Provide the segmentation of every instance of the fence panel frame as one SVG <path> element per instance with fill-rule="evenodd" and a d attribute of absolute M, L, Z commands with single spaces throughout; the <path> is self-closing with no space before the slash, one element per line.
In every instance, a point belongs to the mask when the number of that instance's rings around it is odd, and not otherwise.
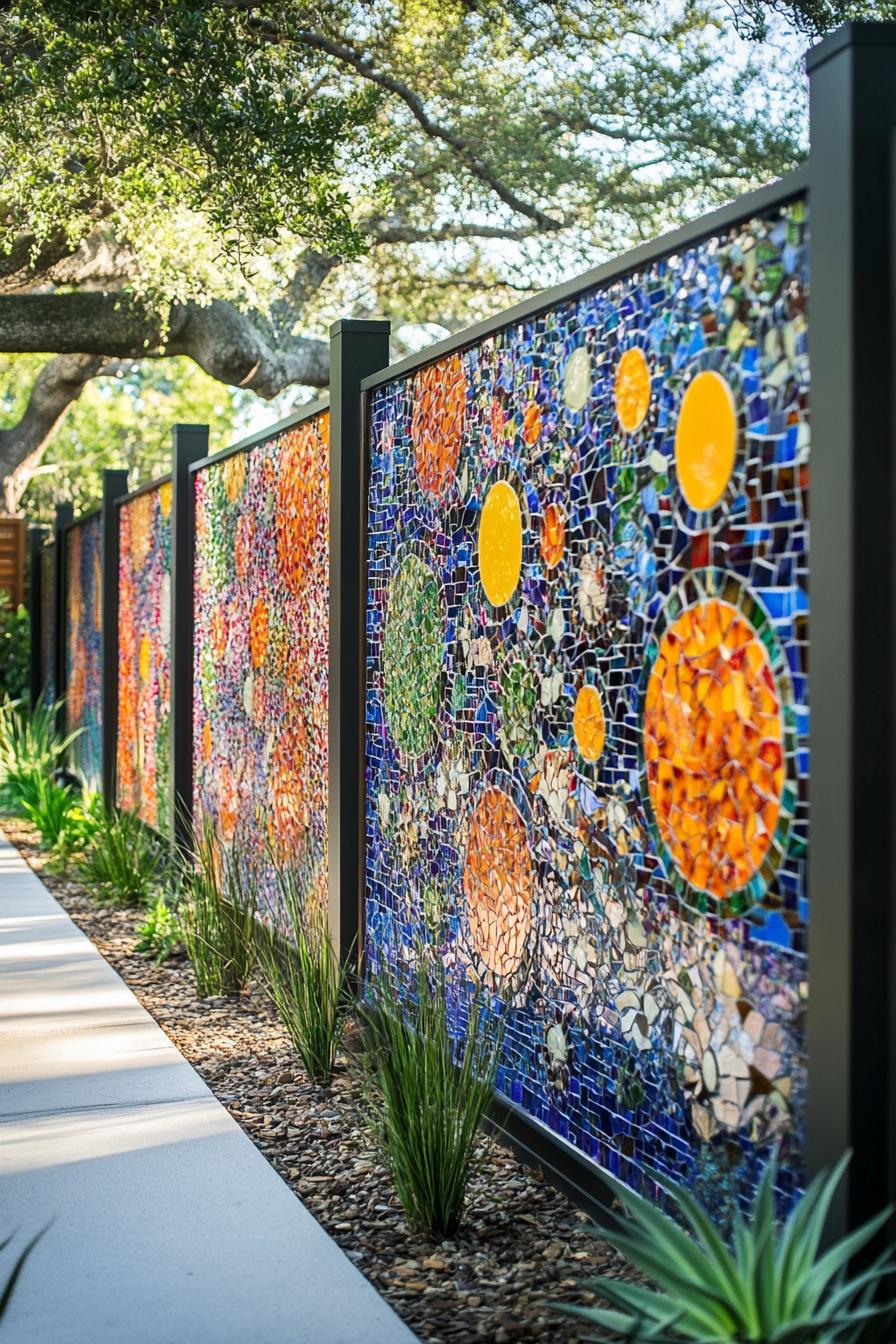
<path fill-rule="evenodd" d="M 41 680 L 42 609 L 42 582 L 41 559 L 44 544 L 47 538 L 48 530 L 41 526 L 32 526 L 29 531 L 29 665 L 30 705 L 33 710 L 42 691 Z"/>
<path fill-rule="evenodd" d="M 117 750 L 118 658 L 119 497 L 127 492 L 128 474 L 126 469 L 105 468 L 103 472 L 102 521 L 101 553 L 102 557 L 101 598 L 102 602 L 101 691 L 101 729 L 102 791 L 107 807 L 115 806 L 115 778 Z"/>
<path fill-rule="evenodd" d="M 847 1147 L 855 1153 L 834 1209 L 833 1230 L 857 1225 L 896 1197 L 896 810 L 894 767 L 896 652 L 893 606 L 896 590 L 892 539 L 896 449 L 893 222 L 896 218 L 896 23 L 849 23 L 810 51 L 811 203 L 812 326 L 824 335 L 812 345 L 813 474 L 812 479 L 812 585 L 822 597 L 810 616 L 811 749 L 814 759 L 809 870 L 812 923 L 810 927 L 810 978 L 825 991 L 809 1000 L 809 1168 L 831 1165 Z"/>
<path fill-rule="evenodd" d="M 55 625 L 53 654 L 55 665 L 54 669 L 57 701 L 61 702 L 57 714 L 57 722 L 60 732 L 67 732 L 67 719 L 64 701 L 66 690 L 66 663 L 65 648 L 67 628 L 67 569 L 65 553 L 67 532 L 74 520 L 73 505 L 68 501 L 56 505 L 54 525 L 55 559 L 54 621 Z"/>
<path fill-rule="evenodd" d="M 809 161 L 771 184 L 741 195 L 736 200 L 650 242 L 639 245 L 569 281 L 553 287 L 376 372 L 362 379 L 362 453 L 364 542 L 359 560 L 362 613 L 366 611 L 367 575 L 367 522 L 368 490 L 371 465 L 370 420 L 371 393 L 451 354 L 458 354 L 509 327 L 540 314 L 596 288 L 605 287 L 633 273 L 775 208 L 801 199 L 808 200 L 811 176 Z M 592 1215 L 605 1218 L 612 1211 L 613 1191 L 600 1179 L 600 1169 L 584 1154 L 503 1094 L 495 1091 L 487 1126 L 526 1162 L 543 1170 L 549 1179 Z M 366 846 L 366 730 L 363 725 L 366 708 L 366 620 L 363 627 L 365 675 L 360 685 L 361 751 L 359 812 L 362 826 L 362 846 Z M 366 872 L 360 894 L 359 951 L 362 963 L 366 938 Z"/>
<path fill-rule="evenodd" d="M 195 541 L 192 472 L 195 464 L 208 455 L 209 427 L 204 424 L 177 423 L 172 430 L 171 578 L 170 649 L 170 797 L 169 801 L 171 834 L 178 849 L 187 853 L 192 845 L 193 678 L 193 570 Z M 184 594 L 177 598 L 181 586 Z"/>
<path fill-rule="evenodd" d="M 117 577 L 119 612 L 120 618 L 120 586 L 121 510 L 139 497 L 157 490 L 162 486 L 172 481 L 172 475 L 170 471 L 153 479 L 118 497 L 115 502 L 116 514 L 118 561 Z M 118 701 L 116 707 L 116 729 L 115 744 L 116 776 L 114 782 L 114 792 L 110 804 L 118 808 L 117 756 L 118 752 Z M 119 686 L 120 670 L 119 660 L 120 648 L 116 649 L 116 686 Z M 171 800 L 169 796 L 168 805 L 171 813 Z M 161 838 L 162 832 L 156 832 Z"/>
<path fill-rule="evenodd" d="M 330 326 L 331 377 L 330 472 L 330 559 L 328 754 L 328 880 L 330 928 L 343 962 L 359 962 L 365 893 L 365 819 L 364 815 L 366 639 L 367 456 L 365 441 L 363 379 L 388 365 L 390 329 L 389 321 L 341 320 Z"/>
<path fill-rule="evenodd" d="M 330 408 L 329 398 L 321 398 L 303 406 L 297 411 L 215 453 L 207 453 L 184 465 L 183 483 L 180 488 L 180 498 L 187 515 L 181 534 L 189 538 L 183 553 L 178 552 L 182 572 L 189 573 L 188 596 L 176 614 L 180 654 L 179 667 L 188 666 L 188 693 L 184 692 L 183 679 L 175 690 L 174 627 L 172 623 L 172 732 L 178 734 L 172 744 L 172 757 L 177 749 L 188 755 L 188 760 L 181 762 L 181 772 L 178 778 L 183 793 L 175 792 L 175 834 L 181 848 L 193 849 L 193 756 L 195 727 L 193 713 L 195 630 L 194 592 L 195 542 L 195 479 L 199 472 L 279 436 L 286 431 L 316 417 Z M 178 499 L 178 476 L 174 475 L 175 490 L 172 508 L 172 520 Z M 175 723 L 175 694 L 178 698 L 181 714 Z M 176 590 L 174 563 L 172 563 L 172 601 Z M 172 759 L 172 781 L 176 778 Z M 172 555 L 174 560 L 174 533 L 172 539 Z"/>

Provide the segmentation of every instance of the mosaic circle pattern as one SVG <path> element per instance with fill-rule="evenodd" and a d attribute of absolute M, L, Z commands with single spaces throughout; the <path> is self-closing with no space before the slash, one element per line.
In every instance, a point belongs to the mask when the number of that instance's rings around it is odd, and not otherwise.
<path fill-rule="evenodd" d="M 520 577 L 523 547 L 523 531 L 522 512 L 518 495 L 510 483 L 504 479 L 496 481 L 490 488 L 484 503 L 479 529 L 478 548 L 480 574 L 485 595 L 494 607 L 500 607 L 508 603 L 515 593 Z"/>
<path fill-rule="evenodd" d="M 605 719 L 599 691 L 595 686 L 586 683 L 580 689 L 577 695 L 573 717 L 573 731 L 576 744 L 585 760 L 592 763 L 597 761 L 603 752 L 606 736 Z"/>
<path fill-rule="evenodd" d="M 712 597 L 685 609 L 664 632 L 647 686 L 644 716 L 645 751 L 649 797 L 666 851 L 688 885 L 720 899 L 744 887 L 763 862 L 777 826 L 784 784 L 783 713 L 768 654 L 756 630 L 733 606 Z"/>
<path fill-rule="evenodd" d="M 434 733 L 441 686 L 440 679 L 444 633 L 444 616 L 438 583 L 432 569 L 420 555 L 411 553 L 407 556 L 395 574 L 391 587 L 383 646 L 384 698 L 388 722 L 395 741 L 408 758 L 417 759 L 427 751 Z"/>
<path fill-rule="evenodd" d="M 614 393 L 616 410 L 621 428 L 627 433 L 633 433 L 641 426 L 647 415 L 650 402 L 651 381 L 649 365 L 642 349 L 636 345 L 622 352 L 617 364 L 614 382 Z"/>
<path fill-rule="evenodd" d="M 715 370 L 702 370 L 690 383 L 685 392 L 678 418 L 675 437 L 675 457 L 678 480 L 687 503 L 696 511 L 711 510 L 723 496 L 734 466 L 738 429 L 736 406 L 731 388 L 723 377 Z"/>
<path fill-rule="evenodd" d="M 532 922 L 533 869 L 528 847 L 525 823 L 512 798 L 498 787 L 490 785 L 483 792 L 473 809 L 463 882 L 473 943 L 489 970 L 500 976 L 507 976 L 516 971 L 522 959 Z"/>

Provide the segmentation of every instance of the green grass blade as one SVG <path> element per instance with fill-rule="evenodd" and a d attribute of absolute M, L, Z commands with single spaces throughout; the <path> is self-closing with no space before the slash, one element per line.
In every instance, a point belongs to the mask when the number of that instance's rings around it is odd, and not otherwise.
<path fill-rule="evenodd" d="M 14 1291 L 26 1263 L 32 1252 L 48 1229 L 49 1224 L 37 1233 L 26 1245 L 17 1259 L 0 1295 L 0 1323 L 7 1310 Z M 4 1247 L 9 1244 L 9 1239 L 3 1243 Z"/>

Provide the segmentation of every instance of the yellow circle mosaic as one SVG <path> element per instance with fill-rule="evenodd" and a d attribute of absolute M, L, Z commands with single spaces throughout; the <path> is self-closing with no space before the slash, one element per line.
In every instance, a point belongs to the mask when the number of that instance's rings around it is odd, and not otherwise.
<path fill-rule="evenodd" d="M 517 493 L 505 479 L 494 482 L 488 492 L 482 512 L 479 529 L 478 548 L 480 576 L 485 594 L 493 606 L 500 607 L 509 601 L 518 586 L 522 564 L 523 530 L 522 511 Z"/>
<path fill-rule="evenodd" d="M 592 763 L 599 759 L 604 749 L 606 734 L 605 719 L 599 691 L 596 687 L 590 684 L 585 684 L 580 689 L 577 696 L 573 717 L 573 733 L 578 749 L 585 760 Z"/>
<path fill-rule="evenodd" d="M 639 346 L 632 346 L 623 353 L 618 362 L 614 383 L 615 406 L 620 425 L 626 433 L 632 433 L 638 429 L 645 419 L 649 410 L 651 390 L 651 375 L 645 354 Z"/>
<path fill-rule="evenodd" d="M 738 433 L 737 412 L 733 393 L 727 381 L 715 371 L 705 370 L 696 375 L 685 391 L 675 433 L 675 458 L 678 481 L 685 499 L 694 510 L 701 511 L 712 509 L 722 498 L 734 467 Z"/>

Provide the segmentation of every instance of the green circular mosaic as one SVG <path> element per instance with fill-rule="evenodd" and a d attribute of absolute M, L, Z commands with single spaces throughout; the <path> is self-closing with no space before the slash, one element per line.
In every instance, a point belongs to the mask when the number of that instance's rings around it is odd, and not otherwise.
<path fill-rule="evenodd" d="M 534 716 L 538 695 L 535 673 L 530 663 L 520 660 L 513 660 L 508 666 L 502 683 L 499 704 L 503 734 L 508 748 L 516 756 L 531 760 L 536 753 L 538 741 L 534 721 Z"/>
<path fill-rule="evenodd" d="M 412 552 L 403 560 L 393 578 L 389 595 L 383 642 L 384 700 L 389 729 L 400 750 L 409 758 L 419 758 L 427 749 L 434 732 L 440 697 L 445 622 L 440 588 L 434 572 L 424 559 Z"/>

